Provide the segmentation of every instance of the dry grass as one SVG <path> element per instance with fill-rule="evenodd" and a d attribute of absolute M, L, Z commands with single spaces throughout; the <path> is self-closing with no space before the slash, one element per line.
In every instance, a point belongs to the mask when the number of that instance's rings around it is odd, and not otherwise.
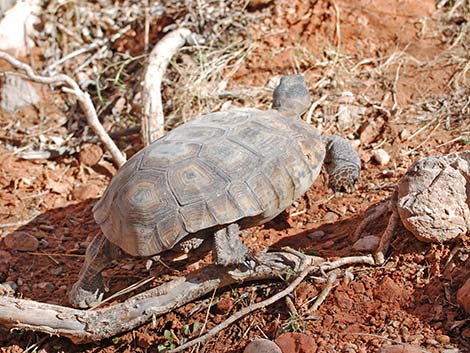
<path fill-rule="evenodd" d="M 37 43 L 45 48 L 43 65 L 46 71 L 56 70 L 73 76 L 94 96 L 100 119 L 112 122 L 114 129 L 139 125 L 141 113 L 140 83 L 148 49 L 157 41 L 162 33 L 182 24 L 204 38 L 199 46 L 184 48 L 171 63 L 164 80 L 163 97 L 166 128 L 170 129 L 196 116 L 236 105 L 266 108 L 270 101 L 270 89 L 263 87 L 236 87 L 231 80 L 234 74 L 255 51 L 257 45 L 250 36 L 250 28 L 256 28 L 265 12 L 250 12 L 246 11 L 247 1 L 242 0 L 226 2 L 211 0 L 149 2 L 148 7 L 125 1 L 118 7 L 111 1 L 66 3 L 55 0 L 49 2 L 43 18 L 44 31 L 37 34 Z M 341 10 L 334 1 L 330 9 L 334 24 L 334 35 L 330 44 L 326 44 L 323 52 L 315 53 L 299 44 L 284 49 L 293 51 L 292 72 L 305 72 L 310 79 L 314 103 L 307 118 L 325 131 L 340 131 L 355 140 L 362 124 L 371 117 L 397 120 L 405 116 L 408 123 L 416 125 L 416 130 L 435 120 L 446 129 L 459 129 L 469 122 L 470 60 L 470 17 L 469 5 L 464 1 L 441 1 L 437 15 L 440 19 L 438 26 L 430 27 L 425 19 L 418 23 L 422 27 L 419 37 L 446 38 L 446 49 L 431 60 L 423 62 L 409 54 L 407 47 L 383 57 L 356 58 L 346 55 L 342 47 L 341 29 L 342 17 Z M 442 66 L 449 67 L 452 72 L 447 91 L 437 94 L 418 90 L 418 98 L 408 105 L 399 99 L 399 86 L 406 70 L 431 71 Z M 351 124 L 343 126 L 339 120 L 345 104 L 351 107 Z"/>

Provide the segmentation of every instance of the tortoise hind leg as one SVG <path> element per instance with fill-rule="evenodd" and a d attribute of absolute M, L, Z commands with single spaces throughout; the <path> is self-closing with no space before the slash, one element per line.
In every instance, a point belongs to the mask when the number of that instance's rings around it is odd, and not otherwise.
<path fill-rule="evenodd" d="M 104 293 L 104 287 L 101 272 L 116 258 L 120 255 L 120 249 L 106 239 L 101 233 L 95 237 L 87 248 L 85 261 L 79 275 L 79 280 L 73 286 L 69 294 L 69 301 L 74 307 L 87 308 L 100 303 Z"/>
<path fill-rule="evenodd" d="M 215 232 L 214 237 L 214 263 L 226 266 L 243 264 L 246 258 L 248 251 L 248 247 L 241 242 L 240 233 L 240 228 L 238 224 L 234 223 Z"/>

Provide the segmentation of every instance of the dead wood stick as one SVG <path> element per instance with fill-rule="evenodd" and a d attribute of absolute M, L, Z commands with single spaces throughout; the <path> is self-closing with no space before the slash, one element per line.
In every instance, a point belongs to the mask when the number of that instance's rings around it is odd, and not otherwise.
<path fill-rule="evenodd" d="M 87 311 L 22 299 L 0 296 L 0 324 L 6 327 L 12 327 L 68 337 L 75 343 L 83 343 L 95 341 L 115 336 L 139 326 L 153 319 L 215 290 L 231 284 L 279 277 L 291 270 L 297 273 L 301 271 L 303 266 L 314 264 L 307 273 L 315 270 L 319 271 L 324 267 L 332 269 L 347 263 L 368 264 L 373 263 L 372 256 L 349 257 L 347 261 L 341 259 L 330 263 L 318 264 L 321 258 L 297 255 L 290 252 L 278 252 L 258 254 L 258 265 L 252 270 L 242 272 L 237 270 L 233 271 L 221 266 L 211 265 L 189 274 L 185 277 L 180 277 L 137 295 L 123 302 L 104 308 Z M 266 306 L 285 295 L 302 280 L 297 278 L 286 290 L 277 294 L 279 296 L 264 302 Z"/>
<path fill-rule="evenodd" d="M 150 143 L 164 135 L 164 118 L 161 91 L 161 84 L 163 76 L 171 59 L 176 53 L 191 37 L 192 33 L 189 29 L 183 28 L 179 28 L 169 33 L 160 40 L 150 53 L 149 60 L 143 84 L 143 88 L 142 95 L 144 112 L 142 122 L 142 137 L 144 146 L 148 146 Z"/>
<path fill-rule="evenodd" d="M 334 270 L 333 269 L 328 276 L 326 285 L 321 292 L 312 306 L 307 312 L 308 313 L 312 313 L 316 311 L 317 311 L 328 295 L 333 287 L 333 285 L 337 278 L 338 273 Z"/>
<path fill-rule="evenodd" d="M 75 343 L 83 343 L 95 341 L 115 336 L 139 326 L 155 318 L 217 289 L 234 283 L 271 278 L 275 278 L 286 273 L 289 268 L 295 271 L 299 268 L 301 261 L 298 256 L 288 253 L 279 253 L 263 254 L 262 263 L 275 265 L 258 265 L 255 269 L 246 272 L 232 271 L 222 266 L 211 265 L 183 277 L 179 277 L 171 281 L 137 295 L 123 302 L 108 307 L 85 311 L 77 309 L 22 299 L 0 296 L 0 326 L 13 327 L 68 337 Z"/>
<path fill-rule="evenodd" d="M 0 51 L 0 58 L 6 61 L 16 68 L 24 71 L 28 79 L 35 82 L 45 84 L 55 84 L 64 85 L 63 90 L 68 93 L 75 95 L 78 101 L 80 106 L 84 113 L 88 123 L 105 147 L 109 151 L 116 166 L 119 167 L 127 160 L 117 147 L 113 140 L 109 137 L 99 120 L 94 106 L 89 94 L 81 90 L 78 84 L 70 77 L 64 74 L 60 74 L 48 77 L 37 75 L 30 66 L 20 61 L 6 53 Z"/>
<path fill-rule="evenodd" d="M 390 205 L 391 201 L 388 200 L 376 206 L 375 205 L 373 209 L 366 213 L 366 215 L 354 232 L 352 239 L 352 243 L 355 243 L 363 234 L 366 229 L 371 223 L 376 221 L 380 218 L 386 215 L 387 212 L 389 212 L 391 206 Z"/>
<path fill-rule="evenodd" d="M 385 263 L 385 256 L 388 250 L 395 231 L 400 223 L 400 217 L 396 208 L 397 207 L 392 207 L 392 213 L 389 220 L 388 224 L 384 232 L 381 237 L 378 247 L 374 254 L 374 259 L 375 257 L 376 264 L 381 265 Z"/>
<path fill-rule="evenodd" d="M 282 291 L 274 295 L 267 299 L 244 308 L 234 314 L 224 321 L 213 328 L 205 334 L 174 349 L 169 351 L 169 353 L 175 353 L 180 352 L 196 344 L 204 342 L 244 316 L 252 312 L 270 305 L 291 293 L 305 278 L 316 266 L 307 266 L 309 261 L 306 258 L 301 264 L 303 271 L 294 280 L 289 286 Z"/>
<path fill-rule="evenodd" d="M 203 342 L 214 336 L 224 329 L 244 316 L 252 312 L 270 305 L 282 298 L 288 295 L 304 280 L 306 276 L 315 271 L 324 271 L 324 269 L 332 270 L 345 265 L 356 264 L 374 264 L 374 258 L 370 255 L 364 256 L 355 256 L 342 258 L 335 261 L 321 264 L 317 264 L 322 258 L 307 256 L 299 256 L 302 260 L 297 270 L 303 270 L 292 282 L 289 286 L 282 291 L 263 301 L 251 305 L 242 309 L 231 316 L 226 320 L 214 327 L 209 332 L 170 351 L 167 353 L 175 353 L 180 352 L 192 346 Z M 330 288 L 324 290 L 322 301 L 326 298 L 333 283 L 336 279 L 336 272 L 333 271 L 334 275 L 330 275 L 328 279 L 328 283 L 332 282 Z M 322 304 L 318 303 L 317 309 Z"/>

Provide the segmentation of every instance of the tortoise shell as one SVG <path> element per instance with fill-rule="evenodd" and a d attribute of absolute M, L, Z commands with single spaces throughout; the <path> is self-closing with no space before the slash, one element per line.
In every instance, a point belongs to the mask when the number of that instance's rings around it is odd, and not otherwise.
<path fill-rule="evenodd" d="M 218 226 L 236 222 L 244 227 L 260 224 L 278 215 L 309 188 L 318 175 L 325 155 L 325 149 L 318 130 L 299 119 L 285 116 L 276 111 L 262 111 L 254 109 L 237 109 L 229 111 L 214 113 L 202 116 L 176 128 L 137 153 L 117 172 L 103 196 L 93 209 L 95 219 L 108 239 L 128 253 L 135 256 L 150 256 L 172 248 L 185 237 Z"/>

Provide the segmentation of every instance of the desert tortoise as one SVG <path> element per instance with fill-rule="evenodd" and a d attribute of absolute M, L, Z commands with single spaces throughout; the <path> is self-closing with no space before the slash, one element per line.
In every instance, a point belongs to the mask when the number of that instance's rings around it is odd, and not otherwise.
<path fill-rule="evenodd" d="M 329 176 L 331 189 L 352 191 L 360 171 L 360 159 L 348 141 L 338 136 L 321 136 L 317 129 L 301 120 L 298 116 L 306 111 L 310 103 L 309 93 L 302 75 L 290 75 L 282 78 L 273 95 L 273 110 L 237 109 L 204 115 L 176 128 L 133 156 L 115 175 L 103 196 L 93 209 L 95 219 L 100 226 L 104 235 L 98 235 L 89 245 L 79 279 L 70 292 L 71 304 L 86 308 L 102 298 L 102 282 L 101 271 L 108 265 L 120 248 L 126 253 L 136 256 L 152 256 L 177 246 L 188 251 L 197 246 L 209 235 L 213 236 L 214 260 L 217 264 L 238 265 L 244 263 L 248 250 L 239 237 L 240 229 L 263 223 L 275 217 L 311 187 L 324 162 Z"/>

